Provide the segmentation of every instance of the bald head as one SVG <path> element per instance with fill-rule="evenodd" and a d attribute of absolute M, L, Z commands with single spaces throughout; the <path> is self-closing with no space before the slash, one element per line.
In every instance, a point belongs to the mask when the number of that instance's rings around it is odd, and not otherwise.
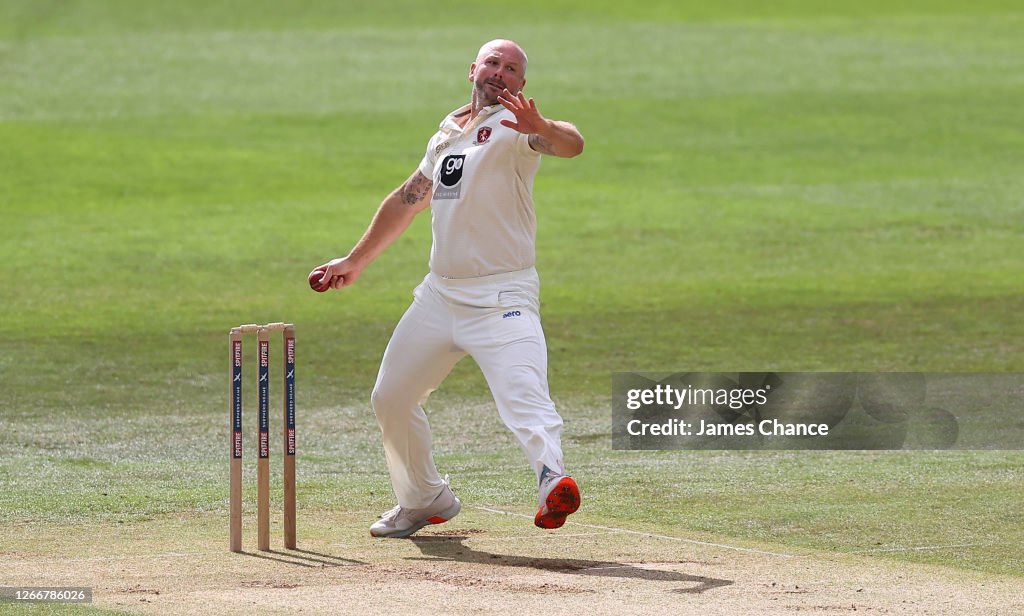
<path fill-rule="evenodd" d="M 526 53 L 519 44 L 514 41 L 507 39 L 495 39 L 484 44 L 477 53 L 476 62 L 478 65 L 484 57 L 493 52 L 505 55 L 515 56 L 516 60 L 521 64 L 523 76 L 525 75 L 528 62 L 528 58 Z"/>
<path fill-rule="evenodd" d="M 525 77 L 528 59 L 522 48 L 513 41 L 505 39 L 495 39 L 484 44 L 480 49 L 476 59 L 470 67 L 469 79 L 473 86 L 473 108 L 497 104 L 499 95 L 506 88 L 514 95 L 519 93 L 526 84 Z"/>

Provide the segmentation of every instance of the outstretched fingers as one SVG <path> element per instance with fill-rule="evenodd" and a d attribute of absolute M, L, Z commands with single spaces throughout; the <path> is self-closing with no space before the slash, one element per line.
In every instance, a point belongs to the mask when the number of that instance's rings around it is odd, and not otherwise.
<path fill-rule="evenodd" d="M 522 103 L 517 96 L 513 95 L 506 87 L 498 98 L 498 101 L 507 109 L 511 111 L 518 116 L 518 114 L 523 110 Z M 521 91 L 518 96 L 522 96 Z"/>
<path fill-rule="evenodd" d="M 508 120 L 500 120 L 502 125 L 526 134 L 532 134 L 540 131 L 544 123 L 544 119 L 539 112 L 534 99 L 525 97 L 521 91 L 514 95 L 507 89 L 504 89 L 498 101 L 515 116 L 515 122 Z"/>

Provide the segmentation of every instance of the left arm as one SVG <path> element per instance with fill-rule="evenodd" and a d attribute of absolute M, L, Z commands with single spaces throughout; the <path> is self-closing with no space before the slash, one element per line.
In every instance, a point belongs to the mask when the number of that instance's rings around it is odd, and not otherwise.
<path fill-rule="evenodd" d="M 502 120 L 500 124 L 528 135 L 528 141 L 531 148 L 540 153 L 568 158 L 575 157 L 583 151 L 584 139 L 576 127 L 568 122 L 551 120 L 543 117 L 537 109 L 534 99 L 526 99 L 521 92 L 514 96 L 506 89 L 499 98 L 499 102 L 516 116 L 516 121 Z"/>

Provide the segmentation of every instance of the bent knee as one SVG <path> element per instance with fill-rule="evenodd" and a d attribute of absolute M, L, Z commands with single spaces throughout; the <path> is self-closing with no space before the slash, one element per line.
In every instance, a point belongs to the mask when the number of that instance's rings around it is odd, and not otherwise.
<path fill-rule="evenodd" d="M 378 420 L 386 418 L 404 415 L 414 412 L 425 396 L 420 395 L 413 391 L 407 386 L 391 386 L 384 384 L 377 384 L 371 393 L 371 403 Z"/>
<path fill-rule="evenodd" d="M 382 386 L 378 384 L 371 392 L 371 403 L 375 413 L 379 417 L 388 414 L 389 410 L 400 406 L 400 400 L 395 389 Z"/>

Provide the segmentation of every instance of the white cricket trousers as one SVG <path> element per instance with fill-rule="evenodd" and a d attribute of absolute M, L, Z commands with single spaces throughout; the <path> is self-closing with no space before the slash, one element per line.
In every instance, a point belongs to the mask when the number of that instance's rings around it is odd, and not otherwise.
<path fill-rule="evenodd" d="M 470 279 L 446 279 L 430 272 L 414 292 L 414 301 L 400 320 L 385 351 L 372 395 L 372 404 L 383 435 L 383 444 L 394 492 L 401 507 L 420 508 L 429 505 L 445 485 L 432 459 L 430 426 L 422 405 L 464 355 L 472 356 L 483 372 L 502 420 L 514 434 L 538 477 L 545 466 L 558 474 L 564 472 L 560 440 L 562 421 L 548 393 L 546 344 L 539 316 L 539 278 L 535 268 Z"/>

